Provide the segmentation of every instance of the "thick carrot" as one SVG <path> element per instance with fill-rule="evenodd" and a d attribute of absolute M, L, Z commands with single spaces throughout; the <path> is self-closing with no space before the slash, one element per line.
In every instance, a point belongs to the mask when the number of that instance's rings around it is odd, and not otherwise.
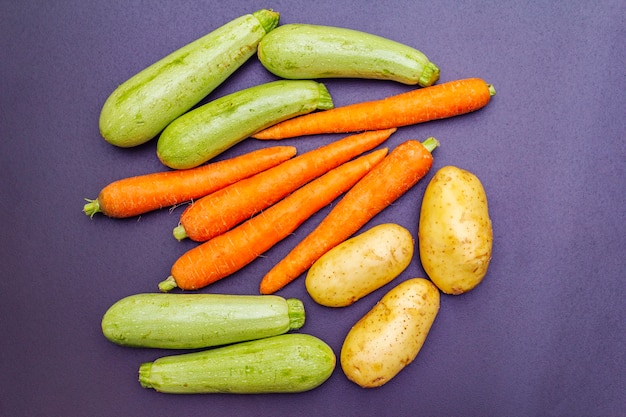
<path fill-rule="evenodd" d="M 372 149 L 386 140 L 396 130 L 396 128 L 379 131 L 366 132 L 346 137 L 334 142 L 302 154 L 265 171 L 231 185 L 195 201 L 182 213 L 179 226 L 174 229 L 173 234 L 179 240 L 186 238 L 199 242 L 206 241 L 228 230 L 278 201 L 304 184 L 364 152 Z"/>
<path fill-rule="evenodd" d="M 388 149 L 384 148 L 345 163 L 303 186 L 267 209 L 236 227 L 197 246 L 182 255 L 173 265 L 170 277 L 159 284 L 159 289 L 165 292 L 177 287 L 187 290 L 199 289 L 234 273 L 253 261 L 277 243 L 288 236 L 300 226 L 304 221 L 348 190 L 368 172 L 385 158 Z"/>
<path fill-rule="evenodd" d="M 158 172 L 126 178 L 112 182 L 103 188 L 96 199 L 87 199 L 83 211 L 91 217 L 100 212 L 107 216 L 115 218 L 123 218 L 135 216 L 154 210 L 175 205 L 187 201 L 207 195 L 238 181 L 275 166 L 293 157 L 297 151 L 294 146 L 276 146 L 253 151 L 233 158 L 216 162 L 192 169 Z"/>
<path fill-rule="evenodd" d="M 487 105 L 496 91 L 493 86 L 478 78 L 470 78 L 435 85 L 406 92 L 379 100 L 355 103 L 309 114 L 278 123 L 253 135 L 257 139 L 281 139 L 314 134 L 352 132 L 383 129 L 411 125 L 438 119 L 448 118 L 477 110 Z"/>
<path fill-rule="evenodd" d="M 331 249 L 347 239 L 355 233 L 372 218 L 395 201 L 427 174 L 433 163 L 431 152 L 440 143 L 434 138 L 428 138 L 423 144 L 414 140 L 406 141 L 398 146 L 380 163 L 351 188 L 312 232 L 299 243 L 261 279 L 260 290 L 261 294 L 271 294 L 279 290 L 302 274 L 320 257 Z"/>

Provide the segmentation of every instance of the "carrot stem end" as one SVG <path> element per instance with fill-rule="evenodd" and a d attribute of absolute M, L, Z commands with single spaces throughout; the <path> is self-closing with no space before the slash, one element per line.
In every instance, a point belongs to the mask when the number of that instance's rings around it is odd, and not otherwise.
<path fill-rule="evenodd" d="M 430 137 L 428 138 L 422 142 L 422 144 L 428 151 L 432 153 L 434 149 L 440 146 L 440 142 L 434 137 Z"/>
<path fill-rule="evenodd" d="M 179 241 L 180 241 L 188 237 L 188 236 L 184 227 L 185 226 L 179 225 L 173 229 L 173 234 L 175 238 Z"/>
<path fill-rule="evenodd" d="M 167 292 L 177 287 L 177 284 L 173 276 L 169 276 L 168 278 L 158 284 L 158 287 L 161 292 Z"/>
<path fill-rule="evenodd" d="M 97 198 L 95 199 L 89 199 L 85 198 L 86 204 L 84 205 L 83 212 L 91 218 L 97 213 L 101 212 L 101 210 L 99 202 Z"/>

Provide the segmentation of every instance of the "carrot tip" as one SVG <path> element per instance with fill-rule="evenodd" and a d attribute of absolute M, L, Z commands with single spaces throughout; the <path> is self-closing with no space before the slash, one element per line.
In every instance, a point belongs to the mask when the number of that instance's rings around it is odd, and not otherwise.
<path fill-rule="evenodd" d="M 184 227 L 185 226 L 179 225 L 173 229 L 173 234 L 175 238 L 179 241 L 180 241 L 188 237 L 188 236 Z"/>
<path fill-rule="evenodd" d="M 158 284 L 158 287 L 161 292 L 167 292 L 177 287 L 177 284 L 173 276 L 169 276 L 168 278 Z"/>
<path fill-rule="evenodd" d="M 83 212 L 91 218 L 93 218 L 93 217 L 96 213 L 101 212 L 101 210 L 98 199 L 89 199 L 85 198 L 85 200 L 88 203 L 84 205 Z"/>
<path fill-rule="evenodd" d="M 260 293 L 263 295 L 270 295 L 274 293 L 280 289 L 281 288 L 273 288 L 271 284 L 270 284 L 264 280 L 262 280 L 260 286 Z"/>

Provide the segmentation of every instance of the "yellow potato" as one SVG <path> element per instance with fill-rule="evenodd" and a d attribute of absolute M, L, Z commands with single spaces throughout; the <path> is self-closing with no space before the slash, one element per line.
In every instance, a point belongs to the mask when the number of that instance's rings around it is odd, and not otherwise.
<path fill-rule="evenodd" d="M 313 300 L 322 305 L 330 307 L 342 307 L 350 305 L 359 299 L 390 282 L 402 272 L 408 266 L 412 259 L 414 251 L 414 240 L 410 232 L 402 226 L 392 223 L 386 223 L 374 227 L 340 244 L 329 251 L 315 262 L 309 270 L 305 281 L 306 289 Z"/>
<path fill-rule="evenodd" d="M 340 361 L 344 373 L 348 379 L 362 387 L 369 388 L 381 386 L 389 381 L 416 358 L 424 343 L 439 310 L 440 304 L 440 293 L 436 286 L 429 280 L 422 278 L 412 278 L 399 284 L 382 297 L 376 305 L 352 327 L 345 339 L 341 350 Z"/>
<path fill-rule="evenodd" d="M 426 188 L 420 214 L 418 238 L 419 252 L 422 265 L 429 278 L 445 293 L 458 295 L 471 290 L 481 282 L 486 274 L 491 259 L 493 240 L 492 225 L 488 210 L 488 204 L 485 191 L 479 179 L 471 172 L 452 166 L 446 166 L 437 171 Z"/>

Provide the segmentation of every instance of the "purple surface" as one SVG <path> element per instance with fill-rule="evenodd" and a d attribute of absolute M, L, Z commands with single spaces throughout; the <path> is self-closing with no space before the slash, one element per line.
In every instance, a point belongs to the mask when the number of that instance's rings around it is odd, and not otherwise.
<path fill-rule="evenodd" d="M 394 1 L 373 5 L 356 2 L 214 2 L 185 0 L 173 2 L 42 2 L 28 0 L 1 3 L 0 124 L 2 250 L 3 278 L 0 282 L 0 416 L 206 416 L 210 415 L 393 416 L 621 416 L 626 415 L 626 315 L 624 283 L 626 267 L 626 72 L 626 4 L 620 1 L 520 2 L 432 2 Z M 418 359 L 385 386 L 364 391 L 346 379 L 339 366 L 325 384 L 311 392 L 294 395 L 228 395 L 172 396 L 141 388 L 136 378 L 139 365 L 170 352 L 123 348 L 107 342 L 100 332 L 101 316 L 114 301 L 135 293 L 156 291 L 156 284 L 167 276 L 172 262 L 192 245 L 175 241 L 170 234 L 183 208 L 162 211 L 127 220 L 89 219 L 81 211 L 84 197 L 95 198 L 100 188 L 115 179 L 164 169 L 155 156 L 155 141 L 134 149 L 117 149 L 99 138 L 98 117 L 101 106 L 116 85 L 162 56 L 233 18 L 269 6 L 282 13 L 281 23 L 299 22 L 343 26 L 379 34 L 418 47 L 442 68 L 441 81 L 478 76 L 495 85 L 498 94 L 487 108 L 469 115 L 400 129 L 387 143 L 390 148 L 407 139 L 436 136 L 443 145 L 435 151 L 435 165 L 428 177 L 365 227 L 392 220 L 416 232 L 422 192 L 435 169 L 448 164 L 471 170 L 481 178 L 488 195 L 495 236 L 493 259 L 486 279 L 473 291 L 461 296 L 443 296 L 440 312 Z M 301 277 L 278 294 L 303 298 L 309 317 L 302 331 L 323 338 L 338 354 L 347 330 L 394 284 L 390 284 L 346 309 L 328 309 L 315 305 L 307 295 Z M 247 268 L 203 291 L 223 293 L 256 293 L 261 276 L 323 218 L 324 210 Z M 381 81 L 326 80 L 337 105 L 383 97 L 409 88 Z M 209 98 L 274 79 L 254 58 Z M 302 153 L 334 138 L 318 136 L 287 141 Z M 267 144 L 251 139 L 222 154 L 223 159 Z M 397 281 L 424 275 L 418 256 Z"/>

